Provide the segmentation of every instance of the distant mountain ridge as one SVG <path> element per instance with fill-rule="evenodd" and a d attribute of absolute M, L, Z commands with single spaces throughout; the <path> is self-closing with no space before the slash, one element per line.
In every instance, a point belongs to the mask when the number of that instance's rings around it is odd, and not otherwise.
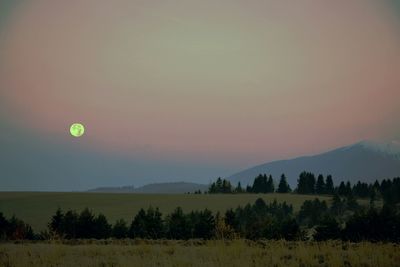
<path fill-rule="evenodd" d="M 392 141 L 387 143 L 381 142 L 363 141 L 358 144 L 368 149 L 373 150 L 380 153 L 388 155 L 400 160 L 400 141 Z"/>
<path fill-rule="evenodd" d="M 112 187 L 101 187 L 89 190 L 87 192 L 93 192 L 116 193 L 133 193 L 160 194 L 174 194 L 185 193 L 189 192 L 192 193 L 199 190 L 203 191 L 208 190 L 208 186 L 206 185 L 194 183 L 186 182 L 173 182 L 169 183 L 154 183 L 146 185 L 136 188 L 134 186 Z"/>
<path fill-rule="evenodd" d="M 251 184 L 256 176 L 261 173 L 271 174 L 277 182 L 282 173 L 285 173 L 289 184 L 293 187 L 295 186 L 299 175 L 302 171 L 309 171 L 315 173 L 316 175 L 321 174 L 326 175 L 331 174 L 335 183 L 336 184 L 344 180 L 354 182 L 360 181 L 369 182 L 386 178 L 391 178 L 400 176 L 400 142 L 394 141 L 387 143 L 368 141 L 363 141 L 355 144 L 312 156 L 305 156 L 292 159 L 275 161 L 259 165 L 234 174 L 227 178 L 235 185 L 240 181 L 244 185 Z"/>

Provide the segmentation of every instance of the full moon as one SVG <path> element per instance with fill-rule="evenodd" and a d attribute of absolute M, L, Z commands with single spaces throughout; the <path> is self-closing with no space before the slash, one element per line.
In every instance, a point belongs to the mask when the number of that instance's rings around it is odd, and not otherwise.
<path fill-rule="evenodd" d="M 83 135 L 85 131 L 85 129 L 83 125 L 79 123 L 75 123 L 71 125 L 70 130 L 71 135 L 75 137 L 79 137 Z"/>

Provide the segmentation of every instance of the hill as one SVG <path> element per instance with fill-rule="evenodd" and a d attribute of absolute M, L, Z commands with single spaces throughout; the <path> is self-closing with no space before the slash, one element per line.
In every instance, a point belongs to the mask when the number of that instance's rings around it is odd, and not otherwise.
<path fill-rule="evenodd" d="M 134 188 L 133 186 L 113 187 L 101 187 L 94 189 L 88 191 L 91 192 L 115 193 L 134 193 L 157 194 L 174 194 L 185 193 L 189 192 L 192 193 L 199 190 L 204 191 L 208 189 L 207 185 L 193 183 L 183 182 L 174 182 L 172 183 L 154 183 L 142 186 L 143 187 Z"/>
<path fill-rule="evenodd" d="M 235 184 L 239 181 L 244 185 L 251 184 L 256 176 L 261 173 L 271 174 L 277 180 L 283 172 L 287 176 L 289 184 L 294 188 L 299 174 L 304 170 L 323 175 L 331 174 L 336 185 L 342 180 L 354 182 L 361 181 L 370 183 L 378 179 L 391 178 L 400 176 L 400 142 L 380 143 L 367 141 L 363 141 L 355 144 L 312 156 L 307 156 L 286 160 L 275 161 L 256 166 L 239 172 L 227 178 Z"/>

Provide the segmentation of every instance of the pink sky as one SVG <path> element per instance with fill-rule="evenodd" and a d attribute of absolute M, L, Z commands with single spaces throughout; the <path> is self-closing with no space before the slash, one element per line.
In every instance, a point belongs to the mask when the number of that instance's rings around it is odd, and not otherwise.
<path fill-rule="evenodd" d="M 27 2 L 17 7 L 3 31 L 0 70 L 1 95 L 7 102 L 11 120 L 42 135 L 58 136 L 64 142 L 76 142 L 68 134 L 69 125 L 74 122 L 83 122 L 88 130 L 80 142 L 95 148 L 125 154 L 138 154 L 147 159 L 177 159 L 218 162 L 245 166 L 277 159 L 315 153 L 366 139 L 390 139 L 399 137 L 400 91 L 400 38 L 398 21 L 388 6 L 378 1 L 225 1 L 37 1 Z"/>

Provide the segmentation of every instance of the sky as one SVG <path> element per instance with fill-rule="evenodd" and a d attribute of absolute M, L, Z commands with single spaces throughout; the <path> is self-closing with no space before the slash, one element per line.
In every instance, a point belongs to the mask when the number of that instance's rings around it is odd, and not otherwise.
<path fill-rule="evenodd" d="M 251 166 L 269 161 L 319 153 L 363 140 L 400 140 L 400 5 L 395 0 L 377 1 L 370 0 L 338 1 L 230 1 L 142 1 L 124 0 L 18 1 L 0 0 L 0 190 L 83 190 L 100 186 L 141 185 L 154 182 L 183 181 L 206 183 L 219 176 L 227 176 Z M 74 138 L 69 134 L 70 124 L 82 122 L 86 128 L 84 137 Z"/>

